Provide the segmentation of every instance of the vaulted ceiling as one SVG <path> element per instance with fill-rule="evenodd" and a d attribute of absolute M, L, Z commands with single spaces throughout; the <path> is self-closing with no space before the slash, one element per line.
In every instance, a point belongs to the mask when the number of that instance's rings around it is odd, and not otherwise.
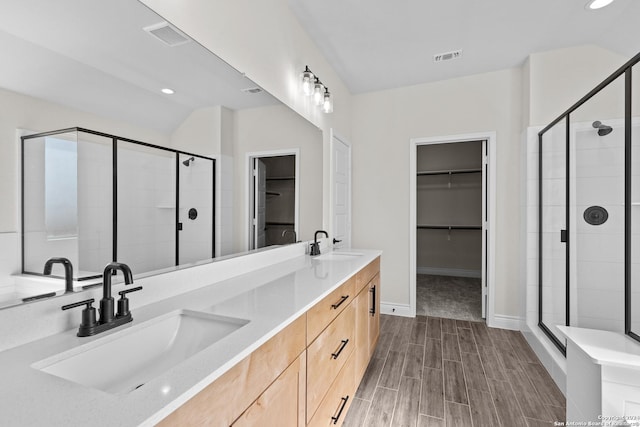
<path fill-rule="evenodd" d="M 640 0 L 616 0 L 613 4 L 596 11 L 585 9 L 587 0 L 486 0 L 482 1 L 460 0 L 435 1 L 431 0 L 323 0 L 319 1 L 289 0 L 289 6 L 308 33 L 351 91 L 359 93 L 417 84 L 520 66 L 531 53 L 585 44 L 595 44 L 621 54 L 630 58 L 640 51 Z M 434 64 L 433 55 L 458 49 L 463 49 L 462 58 Z"/>

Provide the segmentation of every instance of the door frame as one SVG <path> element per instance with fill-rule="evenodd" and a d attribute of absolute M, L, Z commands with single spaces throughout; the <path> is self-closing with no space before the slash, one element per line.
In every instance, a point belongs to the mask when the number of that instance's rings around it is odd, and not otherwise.
<path fill-rule="evenodd" d="M 294 229 L 297 237 L 299 233 L 300 177 L 300 148 L 292 148 L 290 149 L 285 149 L 249 152 L 246 153 L 245 169 L 245 177 L 246 181 L 245 190 L 245 211 L 244 229 L 247 234 L 245 240 L 247 250 L 252 250 L 252 241 L 253 235 L 252 231 L 253 207 L 253 160 L 256 158 L 284 156 L 292 155 L 295 156 L 295 196 Z"/>
<path fill-rule="evenodd" d="M 486 323 L 490 326 L 495 325 L 495 267 L 496 225 L 496 132 L 492 131 L 475 133 L 432 137 L 411 138 L 409 144 L 409 263 L 410 316 L 416 316 L 417 288 L 416 284 L 417 258 L 417 185 L 416 181 L 417 167 L 417 146 L 424 145 L 463 142 L 482 140 L 486 140 L 487 151 L 486 158 L 486 166 L 483 158 L 483 168 L 486 168 L 486 177 L 483 173 L 483 186 L 485 190 L 488 213 L 488 221 L 482 225 L 488 230 L 488 245 L 484 251 L 487 258 L 482 266 L 482 274 L 486 279 Z"/>
<path fill-rule="evenodd" d="M 335 194 L 335 172 L 334 149 L 334 139 L 345 145 L 348 149 L 349 157 L 349 190 L 347 198 L 348 198 L 348 220 L 349 224 L 348 229 L 348 238 L 350 245 L 352 242 L 352 145 L 348 140 L 338 133 L 331 127 L 329 131 L 330 141 L 330 202 L 329 206 L 331 236 L 335 236 L 335 202 L 334 198 Z"/>

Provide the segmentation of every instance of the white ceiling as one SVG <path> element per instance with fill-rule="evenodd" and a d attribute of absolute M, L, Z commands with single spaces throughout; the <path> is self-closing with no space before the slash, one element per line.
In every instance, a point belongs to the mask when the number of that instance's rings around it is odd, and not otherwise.
<path fill-rule="evenodd" d="M 291 10 L 348 87 L 354 94 L 435 81 L 520 66 L 531 53 L 585 44 L 596 44 L 631 58 L 640 51 L 640 0 L 618 0 L 611 5 L 597 11 L 585 10 L 586 0 L 446 0 L 437 2 L 432 0 L 288 0 Z M 463 58 L 437 64 L 433 62 L 433 55 L 463 48 Z"/>
<path fill-rule="evenodd" d="M 176 47 L 168 47 L 145 32 L 143 28 L 164 20 L 137 0 L 2 0 L 0 18 L 0 51 L 3 55 L 0 70 L 0 87 L 98 115 L 169 133 L 178 127 L 191 112 L 200 108 L 222 105 L 232 109 L 238 109 L 277 104 L 277 100 L 267 93 L 249 94 L 240 90 L 256 85 L 203 47 L 193 41 Z M 175 94 L 170 96 L 159 92 L 165 86 L 175 90 Z"/>

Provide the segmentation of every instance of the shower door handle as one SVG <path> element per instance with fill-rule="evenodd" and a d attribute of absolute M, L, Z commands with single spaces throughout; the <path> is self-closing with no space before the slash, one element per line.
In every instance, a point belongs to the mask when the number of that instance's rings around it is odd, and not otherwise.
<path fill-rule="evenodd" d="M 567 230 L 561 230 L 561 234 L 560 241 L 564 243 L 568 242 L 567 241 Z"/>

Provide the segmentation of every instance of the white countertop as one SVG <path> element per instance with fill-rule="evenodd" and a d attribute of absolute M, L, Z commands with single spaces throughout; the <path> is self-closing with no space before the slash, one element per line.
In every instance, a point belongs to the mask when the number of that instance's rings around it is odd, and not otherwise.
<path fill-rule="evenodd" d="M 613 366 L 640 370 L 640 344 L 631 338 L 622 333 L 558 325 L 557 327 L 566 338 L 571 341 L 584 351 L 594 363 L 601 365 Z"/>
<path fill-rule="evenodd" d="M 77 328 L 10 349 L 0 353 L 0 424 L 20 426 L 122 426 L 153 425 L 172 412 L 301 315 L 379 255 L 381 251 L 357 250 L 362 256 L 341 259 L 319 260 L 306 256 L 301 256 L 138 308 L 132 300 L 133 322 L 94 337 L 80 338 L 76 336 Z M 118 395 L 83 386 L 32 368 L 32 364 L 143 323 L 166 313 L 182 309 L 197 310 L 251 320 L 248 324 L 130 393 Z M 80 309 L 76 315 L 80 322 Z"/>

